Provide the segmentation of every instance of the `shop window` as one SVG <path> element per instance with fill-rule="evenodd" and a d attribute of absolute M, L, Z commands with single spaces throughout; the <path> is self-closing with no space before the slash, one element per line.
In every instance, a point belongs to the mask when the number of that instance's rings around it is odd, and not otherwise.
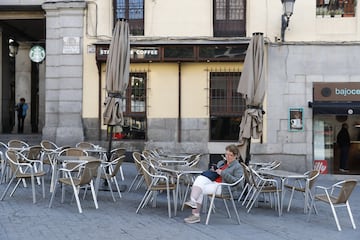
<path fill-rule="evenodd" d="M 245 108 L 245 101 L 241 94 L 237 92 L 237 88 L 240 78 L 240 72 L 211 72 L 210 75 L 210 140 L 215 141 L 234 141 L 238 140 L 239 134 L 239 127 L 242 115 Z"/>
<path fill-rule="evenodd" d="M 129 24 L 130 31 L 130 35 L 139 36 L 143 36 L 144 34 L 144 0 L 114 0 L 115 11 L 114 15 L 116 19 L 123 18 L 128 20 Z"/>
<path fill-rule="evenodd" d="M 181 59 L 184 60 L 188 59 L 189 60 L 194 59 L 195 55 L 194 48 L 193 46 L 168 46 L 164 47 L 164 59 L 167 60 L 177 60 Z"/>
<path fill-rule="evenodd" d="M 246 5 L 246 0 L 214 0 L 213 3 L 214 14 L 213 19 L 214 37 L 241 37 L 246 35 L 245 27 Z"/>
<path fill-rule="evenodd" d="M 121 127 L 115 135 L 114 134 L 115 139 L 146 139 L 146 129 L 147 131 L 146 119 L 146 73 L 130 73 L 129 84 L 126 93 L 126 95 L 123 106 L 124 122 L 124 126 Z"/>
<path fill-rule="evenodd" d="M 354 17 L 355 15 L 356 0 L 317 0 L 316 3 L 316 14 L 317 16 L 328 17 Z"/>
<path fill-rule="evenodd" d="M 243 45 L 222 45 L 212 46 L 214 45 L 199 46 L 199 60 L 203 60 L 226 61 L 226 60 L 231 61 L 236 61 L 234 60 L 242 61 L 246 58 L 245 57 L 248 46 L 249 45 L 245 44 Z"/>

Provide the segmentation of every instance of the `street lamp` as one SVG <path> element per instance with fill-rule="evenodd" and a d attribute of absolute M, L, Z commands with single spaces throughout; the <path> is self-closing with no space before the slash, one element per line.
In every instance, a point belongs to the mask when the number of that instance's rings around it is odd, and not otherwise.
<path fill-rule="evenodd" d="M 17 55 L 19 46 L 19 43 L 12 39 L 9 39 L 9 56 L 11 57 L 15 57 Z"/>
<path fill-rule="evenodd" d="M 283 42 L 285 41 L 284 37 L 285 35 L 285 31 L 289 24 L 289 22 L 290 18 L 293 13 L 294 6 L 295 0 L 281 0 L 283 5 L 283 14 L 281 17 L 281 41 Z"/>

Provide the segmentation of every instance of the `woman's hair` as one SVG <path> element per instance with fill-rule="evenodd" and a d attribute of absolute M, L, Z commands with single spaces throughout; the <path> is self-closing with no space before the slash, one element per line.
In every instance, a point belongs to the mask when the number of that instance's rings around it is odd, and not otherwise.
<path fill-rule="evenodd" d="M 234 154 L 235 157 L 239 157 L 239 151 L 238 147 L 234 144 L 230 144 L 232 145 L 228 145 L 225 149 L 225 150 L 230 152 Z"/>

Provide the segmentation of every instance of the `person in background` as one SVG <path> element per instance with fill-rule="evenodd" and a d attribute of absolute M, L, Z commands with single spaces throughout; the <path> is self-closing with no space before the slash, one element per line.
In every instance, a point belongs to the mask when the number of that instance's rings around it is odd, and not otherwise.
<path fill-rule="evenodd" d="M 348 158 L 349 154 L 350 144 L 350 136 L 348 130 L 348 124 L 343 122 L 342 127 L 337 136 L 337 145 L 339 146 L 340 152 L 340 169 L 338 169 L 342 172 L 348 172 L 347 165 Z"/>
<path fill-rule="evenodd" d="M 25 103 L 25 98 L 20 98 L 20 102 L 17 104 L 16 104 L 15 108 L 17 112 L 18 122 L 18 133 L 23 133 L 24 129 L 24 120 L 26 116 L 28 108 L 28 106 L 26 102 Z"/>
<path fill-rule="evenodd" d="M 230 145 L 226 147 L 225 159 L 226 157 L 226 163 L 221 167 L 213 170 L 219 175 L 214 182 L 205 176 L 201 175 L 196 178 L 193 184 L 190 196 L 190 200 L 184 204 L 192 208 L 192 215 L 191 215 L 183 220 L 187 223 L 200 223 L 200 214 L 201 206 L 203 201 L 204 195 L 212 194 L 216 191 L 216 195 L 225 194 L 228 190 L 227 188 L 217 187 L 222 182 L 229 183 L 233 183 L 242 177 L 242 168 L 238 160 L 239 152 L 237 145 Z M 234 198 L 238 197 L 240 195 L 242 187 L 240 183 L 231 188 Z"/>

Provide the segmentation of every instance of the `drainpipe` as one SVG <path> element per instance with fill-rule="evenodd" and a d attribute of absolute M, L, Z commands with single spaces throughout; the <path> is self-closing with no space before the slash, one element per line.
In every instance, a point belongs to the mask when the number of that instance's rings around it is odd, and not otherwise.
<path fill-rule="evenodd" d="M 181 62 L 178 62 L 178 142 L 181 142 L 181 132 L 182 128 L 181 123 L 181 116 L 182 118 L 181 111 Z"/>
<path fill-rule="evenodd" d="M 101 123 L 102 113 L 101 111 L 102 107 L 101 98 L 102 98 L 101 93 L 102 93 L 101 88 L 101 84 L 102 80 L 101 75 L 101 62 L 97 61 L 98 75 L 98 92 L 99 90 L 98 97 L 98 101 L 99 105 L 98 106 L 98 140 L 101 141 Z"/>

